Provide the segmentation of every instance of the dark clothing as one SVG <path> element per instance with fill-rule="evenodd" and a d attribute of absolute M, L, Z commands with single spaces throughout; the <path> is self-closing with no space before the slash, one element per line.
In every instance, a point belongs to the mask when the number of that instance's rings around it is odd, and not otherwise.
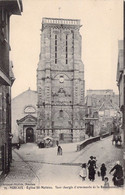
<path fill-rule="evenodd" d="M 114 166 L 110 171 L 110 173 L 115 170 L 114 174 L 113 175 L 113 176 L 122 177 L 123 177 L 123 171 L 122 166 L 117 164 L 117 165 Z"/>
<path fill-rule="evenodd" d="M 124 181 L 123 177 L 119 178 L 120 177 L 116 177 L 114 176 L 112 180 L 115 186 L 119 186 L 117 187 L 123 186 L 124 182 Z"/>
<path fill-rule="evenodd" d="M 58 146 L 57 151 L 57 155 L 62 155 L 62 150 L 61 146 Z"/>
<path fill-rule="evenodd" d="M 114 172 L 113 177 L 112 181 L 113 180 L 115 186 L 119 186 L 123 185 L 123 181 L 124 183 L 123 178 L 123 171 L 122 166 L 117 164 L 118 165 L 116 165 L 111 169 L 110 174 L 113 170 Z"/>
<path fill-rule="evenodd" d="M 89 173 L 88 178 L 92 181 L 96 180 L 95 179 L 95 170 L 93 166 L 90 166 L 88 169 Z"/>
<path fill-rule="evenodd" d="M 60 146 L 58 146 L 57 151 L 57 155 L 60 155 Z"/>
<path fill-rule="evenodd" d="M 88 161 L 88 169 L 89 173 L 88 178 L 93 181 L 95 180 L 95 172 L 96 174 L 95 170 L 96 166 L 95 160 L 92 159 Z"/>
<path fill-rule="evenodd" d="M 41 142 L 38 144 L 39 148 L 44 148 L 44 144 L 45 143 Z"/>
<path fill-rule="evenodd" d="M 88 163 L 89 168 L 91 166 L 93 166 L 95 169 L 96 167 L 96 161 L 92 159 L 93 160 L 89 160 Z"/>
<path fill-rule="evenodd" d="M 101 168 L 100 168 L 102 180 L 104 180 L 104 176 L 106 175 L 106 170 L 107 170 L 105 166 L 101 166 Z"/>

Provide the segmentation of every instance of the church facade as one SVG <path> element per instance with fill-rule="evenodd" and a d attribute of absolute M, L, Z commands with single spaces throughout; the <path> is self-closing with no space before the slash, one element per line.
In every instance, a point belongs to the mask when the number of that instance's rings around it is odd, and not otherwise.
<path fill-rule="evenodd" d="M 41 37 L 41 49 L 40 53 L 38 66 L 37 71 L 37 92 L 38 96 L 37 109 L 37 140 L 38 142 L 47 136 L 51 137 L 51 138 L 60 142 L 72 142 L 79 141 L 83 140 L 85 131 L 84 118 L 84 96 L 85 90 L 84 71 L 84 67 L 83 63 L 81 59 L 81 44 L 82 38 L 80 34 L 80 26 L 81 28 L 80 20 L 67 19 L 57 18 L 43 18 L 42 22 Z"/>
<path fill-rule="evenodd" d="M 11 102 L 12 108 L 12 135 L 13 133 L 12 143 L 27 143 L 32 142 L 30 143 L 36 142 L 36 135 L 37 117 L 37 105 L 36 107 L 37 101 L 37 92 L 32 90 L 29 87 L 29 89 L 20 94 L 14 98 L 13 98 Z"/>

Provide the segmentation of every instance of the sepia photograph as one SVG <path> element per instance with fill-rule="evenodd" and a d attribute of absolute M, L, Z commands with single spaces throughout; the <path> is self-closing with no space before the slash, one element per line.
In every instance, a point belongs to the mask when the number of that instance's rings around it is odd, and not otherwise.
<path fill-rule="evenodd" d="M 103 193 L 113 191 L 118 194 L 122 194 L 124 190 L 125 174 L 125 77 L 124 50 L 124 10 L 125 4 L 124 0 L 0 0 L 0 194 L 19 193 L 23 194 L 34 193 L 51 194 L 56 192 L 60 194 L 69 193 L 78 194 L 89 193 L 100 189 Z"/>

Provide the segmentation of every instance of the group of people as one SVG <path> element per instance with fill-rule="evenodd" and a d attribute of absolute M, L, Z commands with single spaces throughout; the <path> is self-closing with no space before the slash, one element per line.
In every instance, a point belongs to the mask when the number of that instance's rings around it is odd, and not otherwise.
<path fill-rule="evenodd" d="M 95 180 L 96 168 L 97 168 L 96 165 L 96 157 L 90 156 L 90 159 L 87 164 L 85 163 L 83 163 L 81 167 L 80 176 L 82 179 L 83 180 L 85 180 L 87 176 L 87 167 L 88 169 L 88 177 L 90 181 L 94 181 Z"/>
<path fill-rule="evenodd" d="M 88 162 L 89 163 L 83 163 L 81 167 L 80 174 L 79 174 L 83 181 L 86 179 L 87 175 L 88 172 L 88 179 L 91 181 L 94 181 L 95 179 L 95 175 L 97 171 L 97 175 L 102 178 L 102 181 L 104 181 L 104 187 L 109 187 L 109 183 L 108 179 L 109 180 L 107 176 L 106 177 L 107 173 L 107 169 L 105 164 L 103 162 L 101 165 L 99 170 L 96 164 L 96 161 L 97 163 L 96 157 L 90 156 L 90 158 Z M 115 186 L 119 186 L 117 187 L 123 186 L 123 181 L 124 183 L 123 176 L 123 171 L 122 166 L 121 166 L 119 161 L 117 161 L 115 166 L 110 170 L 109 174 L 111 174 L 113 171 L 113 178 L 112 180 Z M 87 170 L 88 168 L 88 171 Z"/>

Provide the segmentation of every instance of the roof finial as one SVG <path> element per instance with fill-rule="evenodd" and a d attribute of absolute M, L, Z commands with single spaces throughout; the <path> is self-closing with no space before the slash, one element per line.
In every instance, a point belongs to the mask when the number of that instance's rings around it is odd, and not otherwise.
<path fill-rule="evenodd" d="M 61 11 L 61 7 L 58 8 L 59 12 L 59 17 L 60 19 Z"/>

